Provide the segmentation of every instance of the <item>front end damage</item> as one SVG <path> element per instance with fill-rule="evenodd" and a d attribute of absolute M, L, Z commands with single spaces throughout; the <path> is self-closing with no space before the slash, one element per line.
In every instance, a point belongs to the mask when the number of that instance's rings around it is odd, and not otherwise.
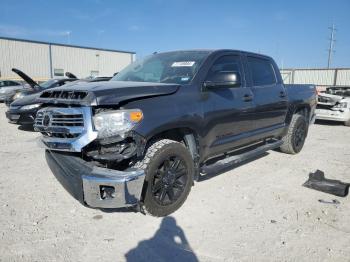
<path fill-rule="evenodd" d="M 95 208 L 119 208 L 137 205 L 140 201 L 145 175 L 144 171 L 140 169 L 134 169 L 130 166 L 143 152 L 145 145 L 145 140 L 132 130 L 114 136 L 102 137 L 93 118 L 101 111 L 84 105 L 83 107 L 47 107 L 38 111 L 34 126 L 35 130 L 43 134 L 41 141 L 46 149 L 46 158 L 50 168 L 57 179 L 72 196 L 83 204 Z M 114 109 L 102 109 L 106 111 L 120 112 Z"/>
<path fill-rule="evenodd" d="M 331 94 L 325 93 L 321 93 L 318 97 L 318 101 L 316 109 L 316 119 L 323 120 L 337 121 L 344 122 L 348 122 L 350 119 L 350 98 L 345 97 L 338 95 Z"/>
<path fill-rule="evenodd" d="M 140 199 L 142 189 L 144 180 L 144 174 L 143 170 L 133 169 L 121 171 L 100 167 L 90 162 L 84 160 L 78 156 L 61 152 L 46 150 L 46 160 L 51 170 L 57 179 L 68 192 L 76 199 L 84 205 L 95 208 L 119 208 L 137 205 Z"/>

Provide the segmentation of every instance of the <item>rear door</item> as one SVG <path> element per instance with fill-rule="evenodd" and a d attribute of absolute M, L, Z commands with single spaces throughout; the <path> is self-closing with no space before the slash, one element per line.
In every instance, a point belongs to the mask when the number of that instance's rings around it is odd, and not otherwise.
<path fill-rule="evenodd" d="M 246 58 L 247 65 L 250 75 L 250 85 L 253 93 L 255 106 L 255 113 L 254 122 L 257 136 L 261 132 L 271 131 L 280 128 L 284 125 L 288 107 L 288 103 L 286 91 L 281 79 L 279 79 L 276 71 L 278 68 L 272 60 L 262 56 L 247 55 Z"/>

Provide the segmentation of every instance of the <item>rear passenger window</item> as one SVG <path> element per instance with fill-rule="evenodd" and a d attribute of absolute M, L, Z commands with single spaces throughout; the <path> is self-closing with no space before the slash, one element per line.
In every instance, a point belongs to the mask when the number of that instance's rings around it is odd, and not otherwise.
<path fill-rule="evenodd" d="M 248 64 L 251 71 L 252 78 L 253 82 L 253 86 L 257 86 L 272 85 L 276 83 L 276 79 L 273 67 L 270 61 L 263 59 L 252 57 L 248 57 Z"/>

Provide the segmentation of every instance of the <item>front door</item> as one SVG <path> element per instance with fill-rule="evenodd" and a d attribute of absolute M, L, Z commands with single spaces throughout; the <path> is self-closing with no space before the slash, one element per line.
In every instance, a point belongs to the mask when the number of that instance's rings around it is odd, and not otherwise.
<path fill-rule="evenodd" d="M 253 95 L 251 89 L 246 86 L 245 76 L 240 55 L 225 55 L 216 59 L 208 72 L 206 79 L 210 79 L 212 75 L 222 71 L 230 71 L 237 72 L 241 80 L 239 85 L 235 87 L 220 87 L 220 86 L 203 91 L 207 97 L 204 107 L 204 114 L 206 125 L 205 129 L 208 130 L 204 140 L 206 141 L 204 152 L 204 158 L 229 151 L 243 143 L 245 135 L 254 129 L 254 124 L 253 120 L 254 108 Z"/>

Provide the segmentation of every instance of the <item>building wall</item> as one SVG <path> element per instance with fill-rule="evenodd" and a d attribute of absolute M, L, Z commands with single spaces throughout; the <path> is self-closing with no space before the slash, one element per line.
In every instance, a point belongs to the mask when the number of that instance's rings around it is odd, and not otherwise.
<path fill-rule="evenodd" d="M 85 77 L 91 75 L 91 71 L 98 71 L 100 76 L 111 76 L 115 73 L 119 71 L 132 62 L 132 55 L 127 53 L 120 53 L 105 51 L 88 49 L 69 47 L 60 46 L 56 46 L 52 45 L 52 57 L 53 69 L 64 69 L 65 72 L 68 71 L 80 77 Z"/>
<path fill-rule="evenodd" d="M 281 70 L 281 72 L 284 83 L 289 84 L 313 84 L 319 86 L 331 86 L 335 85 L 340 86 L 350 86 L 350 68 L 338 68 L 336 69 L 287 69 Z"/>
<path fill-rule="evenodd" d="M 17 80 L 18 76 L 10 70 L 13 68 L 16 68 L 22 70 L 30 76 L 38 78 L 48 78 L 50 65 L 49 52 L 48 45 L 44 44 L 33 43 L 16 41 L 0 39 L 0 68 L 1 78 L 12 78 Z"/>
<path fill-rule="evenodd" d="M 17 75 L 10 70 L 13 68 L 18 68 L 36 80 L 41 81 L 51 78 L 50 55 L 51 53 L 52 67 L 52 73 L 55 78 L 54 73 L 55 69 L 63 69 L 64 72 L 70 72 L 81 78 L 90 76 L 94 72 L 101 76 L 111 76 L 122 69 L 133 61 L 134 53 L 105 50 L 70 46 L 65 46 L 54 44 L 15 40 L 11 40 L 0 38 L 0 79 L 20 79 Z"/>

